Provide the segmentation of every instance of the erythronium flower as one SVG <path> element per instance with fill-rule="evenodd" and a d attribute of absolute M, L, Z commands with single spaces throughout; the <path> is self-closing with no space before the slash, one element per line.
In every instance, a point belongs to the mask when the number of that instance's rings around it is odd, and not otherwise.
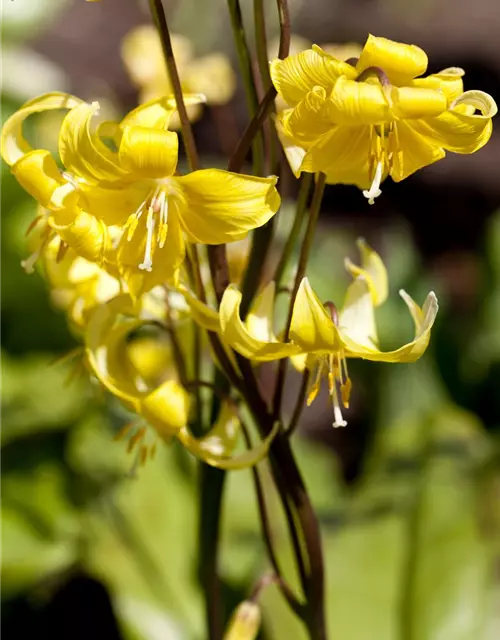
<path fill-rule="evenodd" d="M 153 388 L 141 375 L 127 346 L 129 336 L 150 322 L 139 317 L 132 307 L 128 296 L 118 296 L 108 302 L 94 309 L 87 324 L 85 335 L 87 364 L 103 386 L 138 415 L 138 425 L 131 425 L 126 428 L 132 430 L 131 447 L 140 444 L 140 457 L 144 460 L 154 452 L 154 441 L 151 449 L 148 445 L 148 432 L 145 425 L 149 424 L 160 438 L 167 442 L 176 438 L 193 454 L 212 466 L 227 469 L 239 469 L 254 465 L 266 456 L 270 445 L 278 429 L 278 423 L 266 439 L 243 454 L 234 454 L 240 430 L 239 421 L 229 402 L 225 403 L 216 424 L 204 438 L 197 439 L 192 436 L 187 426 L 190 408 L 190 398 L 185 388 L 173 377 L 163 381 Z"/>
<path fill-rule="evenodd" d="M 104 122 L 94 132 L 91 128 L 92 117 L 98 113 L 98 103 L 88 104 L 72 96 L 56 93 L 42 96 L 27 103 L 5 123 L 2 134 L 2 155 L 21 185 L 51 212 L 50 224 L 79 254 L 90 260 L 116 264 L 132 295 L 137 296 L 159 284 L 174 280 L 185 255 L 185 241 L 218 244 L 242 239 L 249 231 L 267 222 L 278 211 L 280 199 L 275 187 L 277 177 L 261 178 L 212 169 L 196 171 L 184 176 L 176 175 L 178 151 L 178 135 L 167 129 L 176 106 L 173 99 L 161 98 L 135 109 L 119 123 Z M 29 115 L 47 109 L 70 109 L 62 122 L 59 138 L 59 155 L 65 169 L 61 172 L 49 151 L 32 149 L 23 136 L 22 124 Z M 110 236 L 110 228 L 122 229 L 121 237 L 117 243 Z M 200 103 L 201 96 L 186 96 L 186 104 Z M 74 235 L 67 239 L 69 228 Z"/>
<path fill-rule="evenodd" d="M 180 35 L 172 34 L 171 39 L 177 67 L 184 92 L 188 94 L 196 90 L 206 95 L 208 105 L 224 105 L 231 99 L 236 89 L 236 76 L 227 57 L 220 53 L 214 53 L 198 58 L 194 57 L 192 45 L 188 39 Z M 140 90 L 140 102 L 145 102 L 173 92 L 167 73 L 160 39 L 156 28 L 151 25 L 142 25 L 129 32 L 122 42 L 122 57 L 131 79 Z M 189 119 L 193 121 L 199 118 L 202 112 L 200 103 L 187 106 Z M 173 121 L 173 128 L 177 128 L 179 121 Z"/>
<path fill-rule="evenodd" d="M 380 256 L 361 239 L 358 243 L 361 253 L 361 267 L 346 259 L 346 268 L 355 280 L 348 287 L 343 305 L 338 312 L 333 303 L 321 303 L 305 277 L 302 281 L 294 304 L 288 343 L 275 337 L 272 329 L 274 298 L 274 286 L 271 282 L 260 295 L 244 322 L 240 318 L 241 293 L 231 284 L 223 295 L 219 311 L 220 333 L 226 343 L 244 356 L 256 362 L 270 361 L 286 357 L 306 356 L 306 365 L 313 373 L 307 404 L 312 403 L 318 392 L 322 376 L 327 375 L 334 411 L 334 426 L 344 426 L 347 422 L 342 418 L 341 405 L 348 408 L 351 383 L 347 369 L 347 358 L 358 358 L 386 362 L 413 362 L 422 356 L 428 345 L 431 331 L 438 309 L 437 300 L 433 292 L 429 293 L 421 309 L 404 290 L 399 292 L 409 309 L 415 325 L 415 339 L 396 350 L 387 352 L 379 350 L 374 309 L 385 301 L 388 292 L 387 273 Z M 187 303 L 196 308 L 192 315 L 196 321 L 214 330 L 215 312 L 188 298 Z"/>
<path fill-rule="evenodd" d="M 278 93 L 290 107 L 277 116 L 276 125 L 292 169 L 297 176 L 302 172 L 325 172 L 328 183 L 342 183 L 358 185 L 371 204 L 380 193 L 380 184 L 389 174 L 397 183 L 421 168 L 443 158 L 446 151 L 467 154 L 477 151 L 489 140 L 492 129 L 492 118 L 498 110 L 492 97 L 481 91 L 463 91 L 463 69 L 449 68 L 431 76 L 419 77 L 427 70 L 427 57 L 424 51 L 413 45 L 406 45 L 370 35 L 358 59 L 345 62 L 338 60 L 317 46 L 283 60 L 274 60 L 271 64 L 271 76 Z"/>

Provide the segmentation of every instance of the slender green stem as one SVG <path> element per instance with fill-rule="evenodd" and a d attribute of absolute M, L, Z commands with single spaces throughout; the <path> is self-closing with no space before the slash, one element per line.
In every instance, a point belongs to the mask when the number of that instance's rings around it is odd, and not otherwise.
<path fill-rule="evenodd" d="M 319 216 L 323 194 L 326 182 L 326 175 L 320 172 L 317 177 L 316 183 L 311 203 L 307 225 L 303 242 L 301 248 L 298 264 L 290 301 L 287 320 L 285 327 L 284 336 L 285 341 L 289 340 L 289 335 L 295 301 L 301 282 L 305 275 L 306 268 L 313 242 L 317 223 Z M 280 414 L 287 365 L 287 359 L 282 359 L 279 365 L 273 401 L 273 415 L 276 420 Z"/>
<path fill-rule="evenodd" d="M 240 4 L 238 0 L 227 0 L 238 60 L 244 86 L 248 109 L 251 118 L 254 117 L 258 109 L 259 103 L 257 91 L 253 74 L 252 62 L 244 27 Z M 262 133 L 258 132 L 254 137 L 252 143 L 252 150 L 254 175 L 262 175 L 264 156 L 264 146 Z"/>
<path fill-rule="evenodd" d="M 181 125 L 181 132 L 190 168 L 193 171 L 199 168 L 199 160 L 191 125 L 188 116 L 183 97 L 180 80 L 173 52 L 170 34 L 162 2 L 161 0 L 149 0 L 150 7 L 152 15 L 160 36 L 168 74 L 174 95 Z"/>
<path fill-rule="evenodd" d="M 301 177 L 300 186 L 297 202 L 296 212 L 293 224 L 287 239 L 281 256 L 275 272 L 274 279 L 277 289 L 281 286 L 284 275 L 296 244 L 306 215 L 308 199 L 313 177 L 312 173 L 303 173 Z"/>
<path fill-rule="evenodd" d="M 267 40 L 265 20 L 264 0 L 254 0 L 254 23 L 255 35 L 257 58 L 262 84 L 264 91 L 267 91 L 272 85 L 269 69 L 269 63 L 267 49 Z"/>

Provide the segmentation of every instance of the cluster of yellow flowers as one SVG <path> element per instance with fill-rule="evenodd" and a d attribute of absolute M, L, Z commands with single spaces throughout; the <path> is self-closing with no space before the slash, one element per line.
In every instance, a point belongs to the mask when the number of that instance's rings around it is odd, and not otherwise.
<path fill-rule="evenodd" d="M 308 404 L 316 397 L 322 377 L 326 374 L 336 427 L 346 425 L 341 408 L 348 408 L 351 385 L 346 360 L 354 358 L 391 362 L 415 362 L 426 349 L 438 307 L 435 295 L 430 292 L 421 309 L 404 290 L 400 292 L 415 323 L 415 338 L 395 351 L 383 352 L 378 347 L 375 310 L 388 296 L 387 272 L 378 254 L 360 240 L 361 265 L 345 262 L 352 279 L 341 307 L 321 302 L 306 277 L 300 283 L 286 340 L 274 329 L 275 283 L 265 285 L 244 319 L 240 312 L 242 295 L 235 281 L 228 286 L 217 309 L 195 294 L 187 275 L 192 244 L 217 245 L 241 240 L 276 214 L 280 206 L 276 176 L 258 177 L 209 168 L 178 175 L 178 134 L 171 129 L 177 106 L 172 96 L 155 97 L 128 114 L 121 122 L 94 122 L 100 106 L 63 93 L 51 93 L 32 99 L 7 120 L 2 130 L 1 153 L 17 180 L 39 204 L 39 213 L 30 230 L 40 238 L 35 252 L 24 264 L 29 271 L 40 256 L 56 299 L 84 340 L 86 365 L 101 384 L 138 416 L 129 428 L 132 446 L 137 445 L 144 459 L 155 450 L 147 424 L 164 440 L 178 438 L 188 450 L 210 464 L 230 469 L 253 464 L 265 456 L 279 424 L 269 436 L 244 454 L 234 454 L 239 434 L 239 419 L 230 401 L 226 401 L 216 424 L 206 436 L 198 440 L 189 432 L 190 392 L 174 367 L 171 350 L 163 339 L 143 338 L 146 351 L 160 360 L 160 367 L 142 362 L 131 338 L 147 326 L 180 328 L 191 321 L 217 335 L 238 372 L 236 353 L 257 363 L 287 358 L 312 372 Z M 496 106 L 491 97 L 479 91 L 463 91 L 463 70 L 454 67 L 424 78 L 428 58 L 420 48 L 370 36 L 358 58 L 342 61 L 316 46 L 270 64 L 271 77 L 284 107 L 275 118 L 277 130 L 293 172 L 325 173 L 327 182 L 358 185 L 371 204 L 380 193 L 380 183 L 389 175 L 398 182 L 424 166 L 443 158 L 446 150 L 472 154 L 489 140 Z M 22 130 L 28 116 L 49 110 L 67 110 L 59 130 L 58 159 L 45 149 L 32 148 Z M 126 42 L 123 50 L 146 98 L 159 83 L 157 70 L 134 64 L 134 48 L 141 46 L 141 32 Z M 203 64 L 193 67 L 184 84 L 185 91 L 200 90 Z M 200 93 L 185 93 L 184 102 L 196 112 L 206 99 Z"/>

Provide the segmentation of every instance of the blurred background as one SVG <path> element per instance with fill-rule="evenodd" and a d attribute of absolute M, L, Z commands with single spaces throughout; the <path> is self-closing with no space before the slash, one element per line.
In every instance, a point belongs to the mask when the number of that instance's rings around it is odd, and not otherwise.
<path fill-rule="evenodd" d="M 321 522 L 326 560 L 330 637 L 345 640 L 494 640 L 500 633 L 500 132 L 498 124 L 488 145 L 472 156 L 452 155 L 398 184 L 387 181 L 375 206 L 369 207 L 356 187 L 328 186 L 308 277 L 322 298 L 341 302 L 347 279 L 343 271 L 344 255 L 356 259 L 355 238 L 362 235 L 381 253 L 389 269 L 391 296 L 379 313 L 381 344 L 389 349 L 411 336 L 411 321 L 397 293 L 403 286 L 420 303 L 431 288 L 439 295 L 440 311 L 428 352 L 417 364 L 396 366 L 362 362 L 349 363 L 354 388 L 347 429 L 333 430 L 327 394 L 306 411 L 294 447 Z M 84 376 L 74 376 L 67 362 L 55 362 L 80 344 L 67 327 L 65 316 L 51 304 L 48 288 L 38 272 L 28 276 L 19 264 L 30 252 L 25 232 L 37 209 L 2 164 L 2 628 L 6 638 L 50 637 L 54 640 L 88 638 L 148 640 L 203 639 L 203 608 L 196 554 L 198 501 L 195 463 L 178 447 L 167 447 L 134 478 L 127 476 L 132 464 L 124 443 L 112 441 L 127 417 Z M 29 97 L 59 89 L 99 103 L 105 115 L 119 117 L 139 101 L 141 70 L 131 80 L 122 57 L 122 39 L 136 26 L 150 23 L 145 1 L 3 0 L 2 95 L 3 121 Z M 465 89 L 482 89 L 500 101 L 500 3 L 496 0 L 290 0 L 293 34 L 320 44 L 363 43 L 368 33 L 417 44 L 428 52 L 430 73 L 453 65 L 466 69 Z M 225 494 L 221 570 L 227 615 L 247 595 L 266 567 L 250 472 L 231 473 Z M 174 32 L 191 40 L 193 59 L 222 52 L 237 66 L 224 0 L 163 0 Z M 195 133 L 204 164 L 223 167 L 248 118 L 241 84 L 196 116 Z M 262 639 L 303 638 L 303 631 L 272 586 L 265 591 Z M 285 174 L 276 248 L 282 245 L 290 226 L 297 189 L 290 174 Z M 45 144 L 56 139 L 57 125 L 47 120 L 33 122 L 29 133 Z M 274 1 L 268 0 L 270 42 L 277 33 Z M 300 381 L 290 374 L 287 387 L 288 404 L 292 404 Z M 283 523 L 278 519 L 275 533 L 287 555 Z M 241 2 L 251 35 L 251 2 Z M 274 369 L 264 367 L 260 376 L 270 381 Z"/>

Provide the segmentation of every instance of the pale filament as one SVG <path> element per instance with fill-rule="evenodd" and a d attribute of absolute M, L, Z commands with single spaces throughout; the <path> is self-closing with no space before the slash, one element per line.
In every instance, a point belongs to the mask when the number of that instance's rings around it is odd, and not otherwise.
<path fill-rule="evenodd" d="M 363 190 L 363 195 L 368 199 L 368 203 L 372 205 L 375 203 L 375 198 L 381 195 L 382 191 L 381 192 L 380 186 L 382 178 L 383 170 L 383 165 L 382 161 L 378 161 L 375 172 L 373 180 L 369 190 Z"/>
<path fill-rule="evenodd" d="M 334 422 L 332 423 L 334 428 L 347 426 L 347 422 L 343 418 L 341 410 L 337 388 L 337 383 L 343 385 L 342 378 L 341 364 L 339 359 L 338 363 L 339 367 L 337 372 L 337 367 L 335 361 L 335 357 L 333 354 L 329 356 L 329 373 L 328 377 L 329 391 L 332 401 L 334 416 Z M 337 356 L 338 360 L 339 356 Z"/>
<path fill-rule="evenodd" d="M 168 193 L 166 189 L 158 186 L 150 197 L 149 196 L 129 218 L 127 222 L 128 229 L 127 236 L 129 242 L 135 234 L 140 219 L 147 208 L 146 232 L 147 230 L 144 258 L 142 263 L 138 265 L 139 269 L 151 272 L 153 267 L 153 257 L 154 249 L 153 244 L 155 239 L 160 249 L 164 247 L 167 238 L 168 222 Z"/>

